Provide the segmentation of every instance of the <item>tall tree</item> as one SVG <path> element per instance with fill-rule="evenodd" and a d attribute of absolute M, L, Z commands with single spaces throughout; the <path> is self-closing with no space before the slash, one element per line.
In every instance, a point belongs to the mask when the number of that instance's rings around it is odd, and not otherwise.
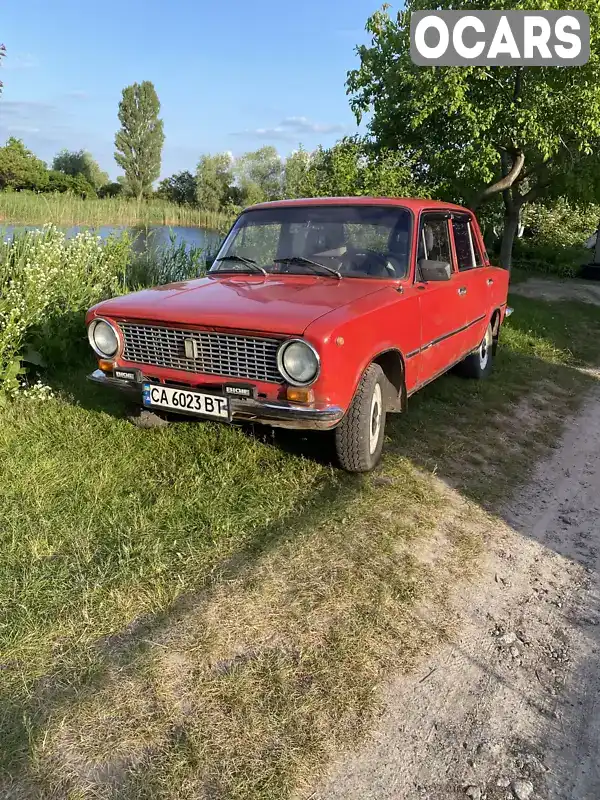
<path fill-rule="evenodd" d="M 10 188 L 15 189 L 28 189 L 43 191 L 48 185 L 49 175 L 46 164 L 34 155 L 34 153 L 27 149 L 21 140 L 11 137 L 7 141 L 4 147 L 0 147 L 0 189 Z"/>
<path fill-rule="evenodd" d="M 238 159 L 235 165 L 235 173 L 241 190 L 244 203 L 248 205 L 258 202 L 275 200 L 281 198 L 283 186 L 283 163 L 275 147 L 271 146 L 266 146 L 256 151 L 246 153 Z"/>
<path fill-rule="evenodd" d="M 196 176 L 196 193 L 198 205 L 205 211 L 217 211 L 224 207 L 231 198 L 231 189 L 233 181 L 232 158 L 227 152 L 213 155 L 203 155 L 198 164 Z"/>
<path fill-rule="evenodd" d="M 591 24 L 591 54 L 587 65 L 569 68 L 543 67 L 417 67 L 410 59 L 410 12 L 431 8 L 430 0 L 408 0 L 405 11 L 391 19 L 386 6 L 366 22 L 373 41 L 358 48 L 360 67 L 349 73 L 347 87 L 358 120 L 370 113 L 369 132 L 382 147 L 406 148 L 417 164 L 416 174 L 439 194 L 467 203 L 475 209 L 489 199 L 501 197 L 504 204 L 504 229 L 501 256 L 501 264 L 510 269 L 512 248 L 523 206 L 560 188 L 563 194 L 567 185 L 573 198 L 593 195 L 598 179 L 597 155 L 600 141 L 600 6 L 596 0 L 578 0 L 568 5 L 589 13 Z M 438 0 L 434 7 L 440 10 L 473 9 L 472 0 Z M 505 9 L 504 0 L 479 0 L 477 9 Z M 510 7 L 531 11 L 539 8 L 539 0 L 518 0 Z"/>
<path fill-rule="evenodd" d="M 150 191 L 153 183 L 160 176 L 161 158 L 164 138 L 163 121 L 159 119 L 160 103 L 153 84 L 147 80 L 140 84 L 136 83 L 123 89 L 118 115 L 122 127 L 117 133 L 115 139 L 115 160 L 124 171 L 129 190 L 139 200 Z"/>
<path fill-rule="evenodd" d="M 53 161 L 53 169 L 70 176 L 83 175 L 92 187 L 97 190 L 109 182 L 109 178 L 108 173 L 102 171 L 99 165 L 90 153 L 84 150 L 74 151 L 69 151 L 63 148 L 55 157 Z"/>

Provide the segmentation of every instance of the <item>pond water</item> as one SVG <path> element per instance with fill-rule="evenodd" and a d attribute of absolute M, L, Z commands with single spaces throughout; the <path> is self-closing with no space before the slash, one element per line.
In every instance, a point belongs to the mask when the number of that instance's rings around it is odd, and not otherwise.
<path fill-rule="evenodd" d="M 173 241 L 175 245 L 183 244 L 188 248 L 199 248 L 206 252 L 214 252 L 224 237 L 221 233 L 200 228 L 175 226 L 152 226 L 134 227 L 101 225 L 103 226 L 75 226 L 64 228 L 68 237 L 74 236 L 82 230 L 91 230 L 104 239 L 112 235 L 118 236 L 127 231 L 131 237 L 135 237 L 134 249 L 139 252 L 148 248 L 152 249 L 163 246 L 167 246 Z M 0 231 L 4 239 L 10 238 L 14 232 L 41 229 L 41 225 L 24 225 L 15 224 L 0 226 Z"/>

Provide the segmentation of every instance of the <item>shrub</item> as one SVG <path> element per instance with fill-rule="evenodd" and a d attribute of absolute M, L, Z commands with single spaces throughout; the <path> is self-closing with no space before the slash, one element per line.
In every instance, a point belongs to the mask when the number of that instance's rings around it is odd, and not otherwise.
<path fill-rule="evenodd" d="M 16 390 L 23 370 L 21 362 L 28 359 L 38 363 L 46 359 L 63 359 L 76 348 L 80 350 L 84 339 L 83 318 L 86 310 L 101 299 L 120 293 L 124 285 L 124 278 L 131 251 L 131 241 L 127 237 L 111 238 L 103 242 L 90 232 L 83 232 L 71 239 L 51 225 L 41 231 L 26 231 L 0 243 L 0 391 L 3 396 Z"/>
<path fill-rule="evenodd" d="M 141 253 L 132 256 L 126 275 L 126 283 L 128 288 L 134 290 L 143 287 L 161 285 L 166 283 L 183 281 L 203 276 L 206 271 L 206 255 L 203 249 L 195 246 L 186 246 L 185 242 L 177 243 L 175 235 L 171 233 L 170 242 L 154 246 L 151 241 Z"/>
<path fill-rule="evenodd" d="M 89 353 L 84 326 L 84 316 L 88 308 L 101 300 L 130 290 L 198 277 L 205 273 L 207 258 L 215 258 L 199 248 L 177 243 L 172 234 L 170 243 L 157 246 L 151 242 L 140 252 L 136 252 L 136 241 L 126 234 L 102 240 L 91 232 L 81 232 L 72 239 L 54 226 L 40 230 L 17 233 L 11 240 L 0 242 L 0 402 L 18 389 L 24 372 L 23 361 L 39 365 L 72 362 Z"/>
<path fill-rule="evenodd" d="M 522 239 L 515 242 L 513 257 L 513 265 L 519 269 L 531 272 L 537 272 L 564 278 L 574 278 L 580 273 L 582 265 L 590 260 L 591 255 L 589 250 L 582 246 L 563 246 L 556 244 L 541 243 L 534 240 Z"/>

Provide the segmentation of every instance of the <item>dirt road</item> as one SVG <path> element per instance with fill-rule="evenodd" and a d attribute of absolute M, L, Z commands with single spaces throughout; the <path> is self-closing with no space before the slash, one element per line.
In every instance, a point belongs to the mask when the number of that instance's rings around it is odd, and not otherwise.
<path fill-rule="evenodd" d="M 469 797 L 479 800 L 598 800 L 600 796 L 600 384 L 588 399 L 579 417 L 571 422 L 551 459 L 540 466 L 531 485 L 497 518 L 487 536 L 490 545 L 482 578 L 456 602 L 462 621 L 458 638 L 428 661 L 416 675 L 400 678 L 387 688 L 383 715 L 365 748 L 335 764 L 313 795 L 314 800 L 447 800 Z"/>

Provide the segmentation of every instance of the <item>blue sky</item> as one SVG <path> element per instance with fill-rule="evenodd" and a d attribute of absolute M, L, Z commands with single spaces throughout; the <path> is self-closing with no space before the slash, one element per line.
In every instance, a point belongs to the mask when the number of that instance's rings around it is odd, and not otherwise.
<path fill-rule="evenodd" d="M 0 41 L 6 45 L 7 55 L 0 70 L 5 89 L 0 99 L 0 142 L 14 134 L 48 162 L 59 149 L 89 149 L 113 178 L 119 173 L 113 158 L 114 134 L 118 127 L 117 110 L 122 88 L 136 81 L 153 80 L 161 101 L 166 138 L 161 178 L 181 169 L 193 169 L 203 152 L 232 151 L 234 155 L 272 143 L 283 156 L 302 143 L 308 150 L 357 131 L 344 86 L 346 72 L 357 64 L 354 46 L 368 40 L 364 28 L 368 16 L 380 6 L 379 0 L 304 0 L 298 4 L 283 0 L 231 0 L 226 4 L 201 0 L 105 0 L 97 5 L 74 0 L 24 0 L 5 4 L 0 16 Z"/>

